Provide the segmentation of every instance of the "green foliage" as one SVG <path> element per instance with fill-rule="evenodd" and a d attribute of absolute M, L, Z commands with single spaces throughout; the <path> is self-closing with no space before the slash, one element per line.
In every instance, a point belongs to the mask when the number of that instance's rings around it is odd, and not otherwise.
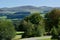
<path fill-rule="evenodd" d="M 58 25 L 58 21 L 60 20 L 58 20 L 60 16 L 60 10 L 58 9 L 53 9 L 53 10 L 45 15 L 45 19 L 46 17 L 45 22 L 45 26 L 46 30 L 51 31 L 51 27 L 52 29 L 54 25 L 57 29 Z M 49 29 L 48 30 L 48 28 L 49 28 Z"/>
<path fill-rule="evenodd" d="M 60 28 L 53 27 L 52 30 L 51 35 L 52 33 L 52 39 L 54 40 L 55 39 L 60 40 L 60 36 L 59 38 L 60 34 L 59 36 L 60 32 L 59 33 L 60 29 Z"/>
<path fill-rule="evenodd" d="M 36 23 L 34 27 L 35 27 L 35 32 L 36 34 L 35 35 L 39 37 L 39 36 L 43 36 L 44 32 L 45 34 L 44 26 L 43 26 L 40 24 L 36 25 Z"/>
<path fill-rule="evenodd" d="M 24 33 L 22 36 L 22 38 L 25 37 L 33 37 L 42 36 L 44 33 L 45 32 L 44 27 L 43 19 L 40 15 L 39 13 L 35 13 L 25 18 L 21 23 L 19 27 L 21 28 L 19 29 L 23 29 Z"/>
<path fill-rule="evenodd" d="M 52 35 L 58 35 L 58 32 L 57 28 L 53 27 L 52 30 Z"/>
<path fill-rule="evenodd" d="M 45 26 L 46 30 L 49 30 L 46 32 L 51 32 L 52 36 L 52 39 L 56 40 L 54 39 L 60 40 L 59 35 L 60 37 L 60 31 L 59 33 L 60 29 L 60 10 L 58 9 L 53 9 L 53 10 L 45 15 L 45 19 L 46 17 L 45 22 Z"/>
<path fill-rule="evenodd" d="M 39 23 L 42 18 L 39 13 L 35 13 L 31 15 L 29 21 L 30 19 L 31 23 L 35 24 L 39 24 Z"/>
<path fill-rule="evenodd" d="M 7 20 L 0 20 L 0 40 L 11 40 L 15 35 L 15 30 L 13 25 L 12 22 L 11 22 Z"/>
<path fill-rule="evenodd" d="M 26 22 L 23 27 L 25 30 L 23 35 L 21 36 L 24 37 L 28 37 L 32 36 L 34 28 L 35 27 L 31 24 L 33 23 L 27 22 Z"/>

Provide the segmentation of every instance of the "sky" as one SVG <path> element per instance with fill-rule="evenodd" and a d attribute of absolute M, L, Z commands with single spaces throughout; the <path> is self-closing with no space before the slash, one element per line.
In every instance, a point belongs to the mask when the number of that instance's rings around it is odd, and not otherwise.
<path fill-rule="evenodd" d="M 7 7 L 12 7 L 23 6 L 30 5 L 40 7 L 38 6 L 43 6 L 56 7 L 60 7 L 60 0 L 0 0 L 0 8 Z"/>

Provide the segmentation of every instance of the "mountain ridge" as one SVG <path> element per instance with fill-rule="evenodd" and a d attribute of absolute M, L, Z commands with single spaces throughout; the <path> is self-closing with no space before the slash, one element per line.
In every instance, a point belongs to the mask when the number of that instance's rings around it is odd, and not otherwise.
<path fill-rule="evenodd" d="M 52 7 L 42 6 L 38 7 L 34 6 L 19 6 L 17 7 L 6 8 L 0 8 L 0 10 L 5 11 L 6 13 L 6 11 L 13 12 L 42 12 L 40 13 L 48 12 L 55 8 L 56 7 Z M 57 6 L 56 8 L 58 8 Z M 1 12 L 2 11 L 0 11 L 0 12 Z"/>

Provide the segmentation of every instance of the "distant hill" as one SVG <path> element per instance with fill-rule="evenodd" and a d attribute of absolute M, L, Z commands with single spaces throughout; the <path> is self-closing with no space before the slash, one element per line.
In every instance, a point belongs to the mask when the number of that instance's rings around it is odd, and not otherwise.
<path fill-rule="evenodd" d="M 0 13 L 3 12 L 38 12 L 45 13 L 50 11 L 54 8 L 53 7 L 41 6 L 41 7 L 29 6 L 20 6 L 18 7 L 7 8 L 0 8 Z"/>
<path fill-rule="evenodd" d="M 0 8 L 0 16 L 4 16 L 5 17 L 6 15 L 7 19 L 22 19 L 27 16 L 30 15 L 30 12 L 40 12 L 42 17 L 44 17 L 45 13 L 49 12 L 50 11 L 55 8 L 56 8 L 60 9 L 60 7 L 51 7 L 43 6 L 39 7 L 31 6 L 21 6 L 17 7 L 7 8 Z"/>

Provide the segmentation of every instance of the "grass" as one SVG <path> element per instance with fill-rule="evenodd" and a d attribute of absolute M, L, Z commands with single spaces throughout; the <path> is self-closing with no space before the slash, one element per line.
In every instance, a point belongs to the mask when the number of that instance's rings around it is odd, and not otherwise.
<path fill-rule="evenodd" d="M 51 37 L 49 36 L 43 36 L 41 37 L 33 37 L 35 38 L 31 37 L 34 39 L 39 40 L 51 40 Z M 15 38 L 12 39 L 14 40 L 21 40 L 22 34 L 25 32 L 16 32 L 16 34 Z M 30 38 L 26 38 L 26 39 L 24 37 L 24 40 L 28 39 L 27 40 L 31 39 Z"/>
<path fill-rule="evenodd" d="M 21 35 L 25 32 L 16 32 L 16 35 Z"/>
<path fill-rule="evenodd" d="M 36 39 L 39 40 L 51 40 L 51 38 L 46 38 L 44 39 Z"/>
<path fill-rule="evenodd" d="M 51 36 L 43 36 L 41 37 L 36 37 L 26 38 L 21 39 L 23 40 L 51 40 Z"/>
<path fill-rule="evenodd" d="M 22 35 L 17 35 L 11 40 L 20 40 Z"/>
<path fill-rule="evenodd" d="M 35 40 L 51 40 L 51 38 L 47 38 L 41 37 L 43 38 L 38 37 L 40 38 L 36 37 L 37 39 Z M 16 35 L 14 39 L 15 40 L 20 40 L 22 35 Z M 23 40 L 29 40 L 31 38 L 28 39 L 29 38 L 24 39 L 26 38 L 22 39 Z M 36 38 L 32 38 L 34 40 Z"/>
<path fill-rule="evenodd" d="M 21 39 L 22 35 L 24 32 L 16 32 L 16 36 L 11 40 L 17 40 Z"/>

